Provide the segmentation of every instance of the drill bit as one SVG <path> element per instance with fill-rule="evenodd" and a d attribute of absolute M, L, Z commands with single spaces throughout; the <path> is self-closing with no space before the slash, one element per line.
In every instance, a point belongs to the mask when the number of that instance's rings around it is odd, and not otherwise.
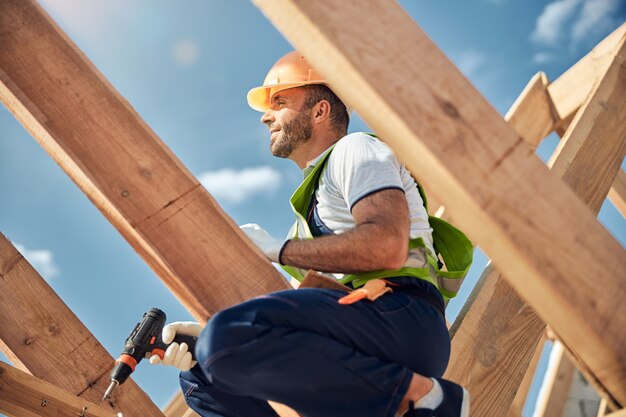
<path fill-rule="evenodd" d="M 106 391 L 105 391 L 104 395 L 102 399 L 103 401 L 107 399 L 110 395 L 113 390 L 119 383 L 117 380 L 113 379 L 112 379 L 110 384 Z"/>

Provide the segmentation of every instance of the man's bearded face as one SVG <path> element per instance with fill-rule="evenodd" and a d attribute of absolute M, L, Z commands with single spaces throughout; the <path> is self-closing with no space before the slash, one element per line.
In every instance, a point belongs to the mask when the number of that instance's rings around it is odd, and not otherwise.
<path fill-rule="evenodd" d="M 288 158 L 294 150 L 298 148 L 301 144 L 306 142 L 310 139 L 313 127 L 310 112 L 311 109 L 302 108 L 297 112 L 290 112 L 288 117 L 286 117 L 281 120 L 276 120 L 270 127 L 271 130 L 278 129 L 271 134 L 270 151 L 275 156 L 283 158 Z"/>

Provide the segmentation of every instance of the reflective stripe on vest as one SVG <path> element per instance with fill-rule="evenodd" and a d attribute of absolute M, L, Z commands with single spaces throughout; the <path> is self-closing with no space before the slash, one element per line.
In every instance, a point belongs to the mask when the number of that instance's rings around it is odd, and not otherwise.
<path fill-rule="evenodd" d="M 434 247 L 447 269 L 440 270 L 437 260 L 427 250 L 422 238 L 410 239 L 409 244 L 409 255 L 406 263 L 402 268 L 395 270 L 383 270 L 347 275 L 338 281 L 343 284 L 350 283 L 356 288 L 361 286 L 371 279 L 404 276 L 409 276 L 425 280 L 435 285 L 446 299 L 456 296 L 472 262 L 473 247 L 470 241 L 462 232 L 443 220 L 429 215 L 429 222 L 433 230 L 433 239 Z M 312 234 L 306 219 L 307 210 L 312 197 L 317 188 L 317 184 L 334 146 L 333 144 L 320 159 L 291 197 L 290 204 L 296 220 L 289 233 L 289 238 L 312 239 Z M 301 269 L 285 265 L 280 265 L 287 273 L 301 282 L 306 272 Z M 427 202 L 423 188 L 416 182 L 426 208 Z"/>

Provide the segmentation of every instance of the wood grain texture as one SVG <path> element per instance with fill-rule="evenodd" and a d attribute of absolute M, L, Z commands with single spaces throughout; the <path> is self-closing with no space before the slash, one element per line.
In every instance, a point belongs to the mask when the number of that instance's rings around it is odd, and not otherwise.
<path fill-rule="evenodd" d="M 453 336 L 450 362 L 444 377 L 462 383 L 472 394 L 472 414 L 479 416 L 502 416 L 508 411 L 545 330 L 545 325 L 533 309 L 520 298 L 498 271 L 489 264 L 465 305 L 466 310 L 460 313 L 451 330 Z"/>
<path fill-rule="evenodd" d="M 130 379 L 123 387 L 114 392 L 111 400 L 103 403 L 101 399 L 110 381 L 109 377 L 114 359 L 6 238 L 0 233 L 0 347 L 5 355 L 20 369 L 73 394 L 112 410 L 123 411 L 132 416 L 158 416 L 162 414 L 143 391 Z"/>
<path fill-rule="evenodd" d="M 552 171 L 562 178 L 595 213 L 599 211 L 620 169 L 626 150 L 626 34 L 620 41 L 619 46 L 607 72 L 575 117 L 548 163 Z"/>
<path fill-rule="evenodd" d="M 536 148 L 542 139 L 553 131 L 560 120 L 547 89 L 549 83 L 547 77 L 542 71 L 533 76 L 525 88 L 504 117 L 516 131 L 532 148 Z"/>
<path fill-rule="evenodd" d="M 534 353 L 530 361 L 527 369 L 516 393 L 513 401 L 505 417 L 522 417 L 522 412 L 524 408 L 537 367 L 545 347 L 546 338 L 544 334 L 537 345 Z"/>
<path fill-rule="evenodd" d="M 34 1 L 2 0 L 0 4 L 0 30 L 2 46 L 0 57 L 0 98 L 7 107 L 103 213 L 198 320 L 205 321 L 215 312 L 258 295 L 289 287 L 283 278 L 206 191 L 132 108 Z M 232 285 L 233 277 L 237 278 L 237 285 Z"/>
<path fill-rule="evenodd" d="M 520 382 L 515 373 L 511 376 L 503 371 L 522 370 L 526 368 L 528 354 L 543 332 L 543 324 L 531 315 L 525 317 L 535 325 L 532 331 L 522 332 L 513 352 L 506 347 L 512 334 L 529 325 L 522 314 L 527 304 L 513 291 L 503 291 L 498 298 L 491 293 L 482 291 L 467 302 L 464 311 L 472 311 L 484 320 L 494 318 L 497 322 L 511 320 L 512 328 L 503 329 L 499 326 L 492 326 L 489 321 L 481 322 L 460 314 L 454 327 L 459 329 L 454 338 L 450 365 L 447 375 L 466 384 L 472 393 L 477 393 L 478 397 L 472 407 L 482 415 L 498 415 L 500 410 L 496 403 L 505 407 Z M 594 213 L 598 212 L 623 158 L 626 135 L 621 129 L 626 129 L 626 106 L 620 105 L 625 93 L 616 85 L 616 73 L 621 67 L 619 54 L 600 84 L 571 124 L 549 164 L 557 175 L 562 176 L 591 208 Z M 469 347 L 476 352 L 491 346 L 505 361 L 492 368 L 484 365 L 482 356 L 466 355 Z M 500 278 L 494 274 L 493 278 L 500 285 L 508 286 Z M 497 387 L 498 397 L 489 398 L 490 393 Z M 494 380 L 483 379 L 483 374 L 490 374 Z M 502 373 L 502 383 L 496 382 L 501 379 L 495 376 Z M 481 334 L 481 338 L 472 338 L 477 333 Z M 562 366 L 572 366 L 569 361 Z M 457 339 L 460 335 L 469 339 Z M 601 385 L 602 392 L 608 389 Z M 479 333 L 480 329 L 488 333 Z M 523 107 L 516 107 L 518 112 Z"/>
<path fill-rule="evenodd" d="M 399 6 L 392 2 L 372 0 L 364 10 L 356 0 L 338 2 L 293 0 L 278 3 L 270 0 L 254 0 L 265 14 L 330 82 L 341 97 L 360 113 L 418 179 L 436 192 L 455 220 L 493 260 L 495 267 L 504 267 L 505 277 L 515 290 L 574 347 L 586 363 L 603 377 L 604 381 L 621 401 L 626 401 L 626 353 L 622 348 L 626 338 L 626 305 L 620 301 L 626 296 L 626 284 L 618 278 L 626 268 L 625 250 L 595 219 L 592 213 L 558 177 L 549 172 L 526 144 L 432 43 Z M 524 352 L 527 362 L 533 354 Z"/>
<path fill-rule="evenodd" d="M 56 386 L 10 366 L 5 363 L 0 362 L 0 412 L 12 417 L 62 417 L 83 415 L 87 417 L 116 417 L 117 413 L 76 396 Z"/>

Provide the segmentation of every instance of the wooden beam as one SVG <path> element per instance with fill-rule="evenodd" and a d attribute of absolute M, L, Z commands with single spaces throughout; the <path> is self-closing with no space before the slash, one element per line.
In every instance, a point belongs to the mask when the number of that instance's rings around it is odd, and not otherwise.
<path fill-rule="evenodd" d="M 0 5 L 0 32 L 2 36 L 2 53 L 0 57 L 0 99 L 24 126 L 87 195 L 198 320 L 205 321 L 216 311 L 261 294 L 289 288 L 288 284 L 256 247 L 239 229 L 195 178 L 62 31 L 33 0 L 1 0 Z"/>
<path fill-rule="evenodd" d="M 502 416 L 509 410 L 543 334 L 545 334 L 545 324 L 530 306 L 523 301 L 500 274 L 492 265 L 488 265 L 451 329 L 452 339 L 452 349 L 450 361 L 445 377 L 463 384 L 468 388 L 472 396 L 472 412 L 482 416 Z"/>
<path fill-rule="evenodd" d="M 560 119 L 563 120 L 575 114 L 580 107 L 586 100 L 594 87 L 603 76 L 613 59 L 617 45 L 620 44 L 621 40 L 626 34 L 626 23 L 624 23 L 602 41 L 591 51 L 557 79 L 548 86 L 548 90 Z"/>
<path fill-rule="evenodd" d="M 0 233 L 0 349 L 18 368 L 86 400 L 99 404 L 111 410 L 123 411 L 132 416 L 162 416 L 159 410 L 142 390 L 131 380 L 115 391 L 111 400 L 102 404 L 101 399 L 107 386 L 114 359 L 6 238 Z"/>
<path fill-rule="evenodd" d="M 548 79 L 544 72 L 539 72 L 531 79 L 518 98 L 511 107 L 505 116 L 505 118 L 516 131 L 532 148 L 536 148 L 542 139 L 553 131 L 560 120 L 548 91 Z"/>
<path fill-rule="evenodd" d="M 177 391 L 168 404 L 164 407 L 163 412 L 166 417 L 199 417 L 199 415 L 191 410 L 186 403 L 181 391 L 177 389 Z"/>
<path fill-rule="evenodd" d="M 51 384 L 17 369 L 0 361 L 0 412 L 12 417 L 43 417 L 50 416 L 59 417 L 74 416 L 97 417 L 116 417 L 117 413 L 85 400 Z"/>
<path fill-rule="evenodd" d="M 571 361 L 566 357 L 563 345 L 559 342 L 555 340 L 550 354 L 548 366 L 537 400 L 533 417 L 543 417 L 562 416 L 565 408 L 565 404 L 568 399 L 574 375 L 575 367 Z"/>
<path fill-rule="evenodd" d="M 508 281 L 584 360 L 596 372 L 620 401 L 626 402 L 626 354 L 624 350 L 626 321 L 626 284 L 619 278 L 626 268 L 626 255 L 623 248 L 596 220 L 591 212 L 557 176 L 550 173 L 524 142 L 445 57 L 397 4 L 383 0 L 372 0 L 364 10 L 356 0 L 310 2 L 303 0 L 254 0 L 268 17 L 329 81 L 347 104 L 356 109 L 390 146 L 411 172 L 432 189 L 441 190 L 441 198 L 455 220 L 491 257 L 495 265 L 505 269 Z"/>
<path fill-rule="evenodd" d="M 615 181 L 608 195 L 609 198 L 616 208 L 622 215 L 624 217 L 626 217 L 626 173 L 621 169 L 618 173 Z"/>
<path fill-rule="evenodd" d="M 522 417 L 522 412 L 524 408 L 537 367 L 545 347 L 546 338 L 545 333 L 537 345 L 537 346 L 522 380 L 516 393 L 513 401 L 505 417 Z"/>
<path fill-rule="evenodd" d="M 453 340 L 453 349 L 448 375 L 466 383 L 479 398 L 474 403 L 474 409 L 483 406 L 493 415 L 498 415 L 500 406 L 505 407 L 519 382 L 518 372 L 524 370 L 528 355 L 544 330 L 534 313 L 527 312 L 525 302 L 500 279 L 494 275 L 493 287 L 505 286 L 497 296 L 484 290 L 468 302 L 464 309 L 474 313 L 467 318 L 460 314 L 455 327 L 460 329 Z M 557 161 L 554 172 L 563 177 L 581 197 L 597 213 L 622 159 L 624 152 L 624 136 L 620 130 L 620 122 L 625 129 L 626 122 L 615 116 L 620 110 L 600 107 L 601 111 L 596 107 L 599 103 L 608 106 L 608 95 L 615 80 L 615 70 L 620 66 L 617 60 L 610 71 L 584 109 L 573 122 L 549 163 L 550 167 Z M 467 352 L 481 352 L 487 349 L 503 363 L 492 360 L 487 363 L 485 355 L 468 356 Z M 510 334 L 522 335 L 516 340 L 510 340 Z M 595 177 L 587 180 L 594 182 L 581 181 L 581 177 Z M 488 398 L 495 389 L 498 397 Z M 497 319 L 497 325 L 490 324 L 492 317 Z M 604 120 L 601 115 L 605 118 L 616 118 L 615 122 Z M 481 378 L 488 373 L 493 379 Z M 493 376 L 502 372 L 500 379 Z M 456 339 L 460 335 L 466 339 Z M 626 106 L 622 111 L 626 115 Z M 605 393 L 606 387 L 600 387 Z M 611 104 L 615 106 L 615 98 Z M 479 338 L 472 337 L 479 334 Z"/>

